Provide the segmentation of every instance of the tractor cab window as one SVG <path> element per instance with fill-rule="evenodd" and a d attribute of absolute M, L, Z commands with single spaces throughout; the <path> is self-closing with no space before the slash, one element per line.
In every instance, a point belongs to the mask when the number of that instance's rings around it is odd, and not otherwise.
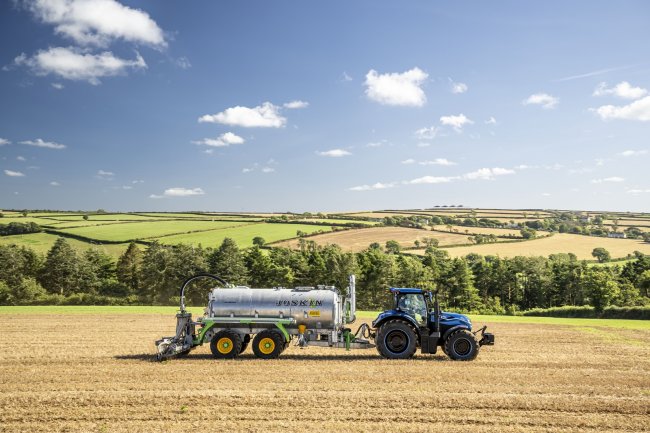
<path fill-rule="evenodd" d="M 427 311 L 427 307 L 423 294 L 401 294 L 398 300 L 398 309 L 399 309 L 411 315 L 420 324 L 426 325 Z"/>

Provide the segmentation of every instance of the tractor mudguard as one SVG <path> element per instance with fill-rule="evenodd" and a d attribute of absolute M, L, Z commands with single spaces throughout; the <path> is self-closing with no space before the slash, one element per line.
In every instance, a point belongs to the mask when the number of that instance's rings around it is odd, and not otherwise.
<path fill-rule="evenodd" d="M 375 320 L 372 324 L 375 329 L 379 329 L 386 321 L 397 319 L 403 320 L 412 325 L 416 331 L 419 341 L 420 335 L 419 326 L 417 322 L 409 315 L 401 311 L 395 310 L 390 310 L 380 314 Z"/>
<path fill-rule="evenodd" d="M 446 341 L 447 337 L 457 330 L 465 329 L 466 330 L 471 331 L 471 329 L 466 326 L 461 325 L 457 325 L 449 329 L 442 335 L 441 340 L 442 342 Z"/>

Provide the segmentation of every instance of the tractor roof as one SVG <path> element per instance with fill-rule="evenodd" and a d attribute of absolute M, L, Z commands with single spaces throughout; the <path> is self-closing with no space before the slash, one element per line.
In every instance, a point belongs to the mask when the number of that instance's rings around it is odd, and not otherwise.
<path fill-rule="evenodd" d="M 417 288 L 390 288 L 390 291 L 393 293 L 417 294 L 419 294 L 425 292 L 421 289 Z"/>

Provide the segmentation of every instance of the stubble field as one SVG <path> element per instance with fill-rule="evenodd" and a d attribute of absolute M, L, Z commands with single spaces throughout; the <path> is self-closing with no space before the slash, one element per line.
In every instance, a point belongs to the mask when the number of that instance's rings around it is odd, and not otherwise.
<path fill-rule="evenodd" d="M 89 315 L 93 307 L 67 308 L 54 315 L 48 306 L 39 313 L 5 307 L 0 313 L 0 324 L 5 334 L 5 348 L 0 353 L 0 432 L 167 432 L 190 431 L 265 432 L 331 431 L 344 432 L 419 432 L 442 431 L 501 432 L 527 431 L 544 432 L 629 432 L 650 431 L 650 328 L 643 322 L 626 321 L 625 327 L 616 328 L 620 322 L 556 319 L 517 318 L 512 324 L 493 317 L 475 318 L 475 322 L 488 323 L 497 338 L 495 346 L 483 348 L 476 362 L 451 362 L 443 355 L 423 356 L 407 361 L 383 361 L 374 350 L 352 351 L 289 347 L 278 360 L 266 361 L 255 359 L 249 349 L 238 360 L 214 361 L 204 346 L 184 358 L 161 363 L 153 362 L 153 340 L 174 333 L 173 308 L 168 315 L 157 310 L 108 308 Z"/>

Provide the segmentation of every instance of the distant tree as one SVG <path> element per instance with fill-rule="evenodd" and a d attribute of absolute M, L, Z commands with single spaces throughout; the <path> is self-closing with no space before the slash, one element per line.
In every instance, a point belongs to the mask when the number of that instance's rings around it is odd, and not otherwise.
<path fill-rule="evenodd" d="M 369 249 L 376 250 L 382 250 L 381 244 L 377 243 L 379 242 L 374 242 L 369 245 Z"/>
<path fill-rule="evenodd" d="M 296 235 L 299 237 L 303 237 L 307 235 L 307 233 L 303 231 L 299 230 L 297 230 Z"/>
<path fill-rule="evenodd" d="M 601 263 L 607 262 L 611 259 L 611 255 L 610 254 L 605 248 L 599 247 L 598 248 L 594 248 L 591 254 L 594 257 Z"/>
<path fill-rule="evenodd" d="M 536 232 L 534 229 L 528 228 L 524 228 L 520 230 L 520 232 L 521 236 L 525 239 L 534 239 L 536 236 Z"/>
<path fill-rule="evenodd" d="M 77 288 L 78 278 L 78 260 L 76 252 L 70 245 L 65 238 L 59 237 L 49 251 L 46 258 L 40 277 L 40 283 L 48 292 L 63 295 L 68 295 L 75 292 Z"/>
<path fill-rule="evenodd" d="M 643 237 L 644 242 L 650 242 L 650 232 L 646 232 L 642 235 Z"/>
<path fill-rule="evenodd" d="M 446 228 L 450 231 L 448 232 L 452 232 L 453 230 L 453 226 L 450 224 L 446 224 Z"/>
<path fill-rule="evenodd" d="M 89 219 L 89 215 L 88 214 L 84 214 L 82 218 L 87 221 Z"/>
<path fill-rule="evenodd" d="M 420 241 L 416 239 L 414 242 L 414 246 L 417 248 L 420 248 Z"/>
<path fill-rule="evenodd" d="M 218 249 L 214 250 L 208 257 L 208 264 L 210 272 L 222 278 L 232 284 L 239 285 L 243 285 L 247 284 L 247 271 L 244 257 L 240 251 L 235 241 L 230 238 L 225 238 Z"/>
<path fill-rule="evenodd" d="M 260 247 L 266 244 L 266 242 L 264 238 L 260 236 L 255 236 L 252 241 L 253 245 Z"/>
<path fill-rule="evenodd" d="M 583 278 L 582 284 L 585 292 L 589 298 L 591 305 L 595 308 L 597 312 L 602 312 L 604 308 L 612 303 L 612 301 L 620 296 L 620 289 L 610 269 L 602 267 L 592 267 L 588 269 Z"/>
<path fill-rule="evenodd" d="M 23 217 L 27 217 L 28 216 L 28 212 L 27 211 L 23 211 L 22 214 Z"/>
<path fill-rule="evenodd" d="M 386 251 L 389 254 L 397 254 L 400 252 L 401 248 L 400 244 L 397 241 L 393 240 L 388 240 L 385 245 Z"/>
<path fill-rule="evenodd" d="M 426 237 L 428 238 L 424 238 L 423 241 L 426 247 L 429 248 L 437 248 L 439 244 L 439 240 L 437 238 L 431 237 Z"/>
<path fill-rule="evenodd" d="M 140 284 L 140 270 L 142 263 L 142 253 L 135 242 L 131 242 L 125 252 L 118 259 L 116 272 L 118 281 L 123 284 L 129 289 L 131 293 L 138 293 Z"/>

